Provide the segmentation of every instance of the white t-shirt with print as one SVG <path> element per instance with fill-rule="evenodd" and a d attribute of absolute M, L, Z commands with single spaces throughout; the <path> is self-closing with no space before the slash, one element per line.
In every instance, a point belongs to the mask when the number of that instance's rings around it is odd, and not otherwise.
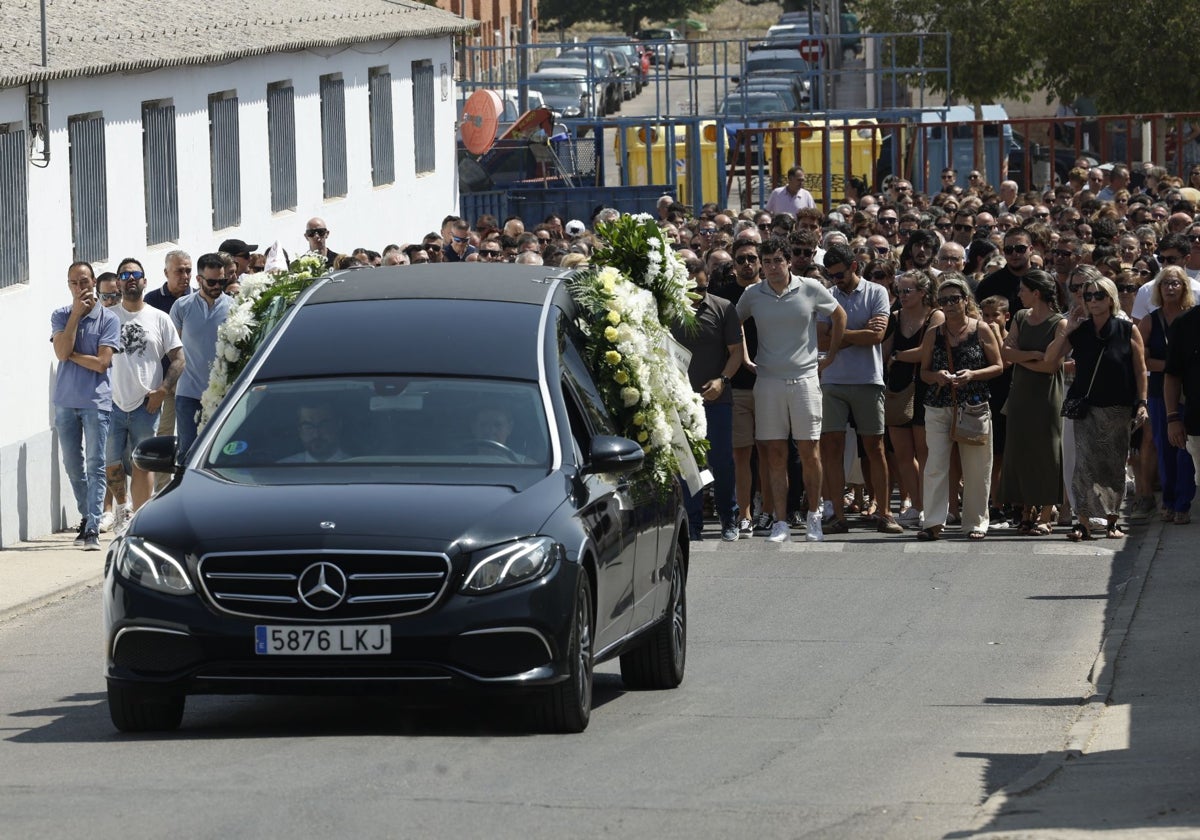
<path fill-rule="evenodd" d="M 131 312 L 119 304 L 110 309 L 120 320 L 121 348 L 114 354 L 111 369 L 112 392 L 114 405 L 124 411 L 131 411 L 141 405 L 149 392 L 155 390 L 162 384 L 163 376 L 162 358 L 170 351 L 183 345 L 177 331 L 168 314 L 148 305 L 136 312 Z"/>

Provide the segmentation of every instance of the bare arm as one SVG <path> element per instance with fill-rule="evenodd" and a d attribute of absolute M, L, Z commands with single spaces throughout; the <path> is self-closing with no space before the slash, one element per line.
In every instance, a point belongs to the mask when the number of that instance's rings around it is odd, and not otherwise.
<path fill-rule="evenodd" d="M 1049 349 L 1044 353 L 1037 353 L 1038 359 L 1017 363 L 1032 371 L 1042 373 L 1055 373 L 1062 365 L 1062 360 L 1049 357 Z M 1051 343 L 1066 333 L 1066 323 L 1065 319 L 1056 324 L 1055 337 Z"/>
<path fill-rule="evenodd" d="M 67 360 L 98 373 L 106 373 L 111 365 L 114 348 L 102 344 L 98 349 L 97 355 L 87 355 L 75 352 L 70 353 Z"/>
<path fill-rule="evenodd" d="M 837 346 L 841 347 L 854 346 L 872 346 L 882 344 L 887 324 L 887 316 L 877 315 L 869 320 L 866 328 L 854 330 L 844 330 L 842 340 Z M 830 341 L 831 347 L 835 345 L 831 334 Z"/>
<path fill-rule="evenodd" d="M 819 364 L 819 370 L 823 371 L 832 363 L 843 344 L 843 337 L 845 333 L 845 326 L 847 317 L 844 309 L 839 304 L 831 315 L 831 323 L 829 329 L 829 349 L 826 356 Z"/>

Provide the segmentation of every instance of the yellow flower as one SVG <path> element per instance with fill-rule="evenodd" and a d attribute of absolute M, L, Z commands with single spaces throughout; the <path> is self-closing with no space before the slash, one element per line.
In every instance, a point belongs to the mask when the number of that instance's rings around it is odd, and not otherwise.
<path fill-rule="evenodd" d="M 623 370 L 618 370 L 614 375 L 614 381 L 620 385 L 626 385 L 629 381 L 629 375 Z"/>
<path fill-rule="evenodd" d="M 618 312 L 614 311 L 609 311 L 607 314 L 607 319 L 611 325 L 616 326 L 621 323 L 621 316 Z"/>
<path fill-rule="evenodd" d="M 645 431 L 641 431 L 637 437 L 637 442 L 641 443 L 645 443 L 649 438 L 649 434 Z"/>
<path fill-rule="evenodd" d="M 640 426 L 644 425 L 645 421 L 645 416 L 643 412 L 639 412 L 634 415 L 632 423 L 633 422 L 635 426 Z"/>
<path fill-rule="evenodd" d="M 615 326 L 610 326 L 605 329 L 605 338 L 610 342 L 615 343 L 618 339 L 619 333 Z"/>
<path fill-rule="evenodd" d="M 620 364 L 622 357 L 620 353 L 616 351 L 607 351 L 604 358 L 606 362 L 612 365 Z"/>

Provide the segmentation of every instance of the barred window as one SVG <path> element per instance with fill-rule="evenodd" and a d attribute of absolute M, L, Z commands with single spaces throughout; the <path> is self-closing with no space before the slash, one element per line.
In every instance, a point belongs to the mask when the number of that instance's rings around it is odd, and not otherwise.
<path fill-rule="evenodd" d="M 226 91 L 209 96 L 210 156 L 212 185 L 212 224 L 214 230 L 241 225 L 240 141 L 238 99 L 235 91 Z"/>
<path fill-rule="evenodd" d="M 144 175 L 146 211 L 147 245 L 177 241 L 179 234 L 179 219 L 175 106 L 167 102 L 144 102 L 142 108 Z"/>
<path fill-rule="evenodd" d="M 369 68 L 369 113 L 370 119 L 372 179 L 374 187 L 389 184 L 395 182 L 394 135 L 392 99 L 392 79 L 388 66 Z"/>
<path fill-rule="evenodd" d="M 18 124 L 0 124 L 0 236 L 5 245 L 0 250 L 0 288 L 29 283 L 28 188 L 27 165 L 27 132 Z"/>
<path fill-rule="evenodd" d="M 434 69 L 431 61 L 425 60 L 412 63 L 413 89 L 413 115 L 414 137 L 415 169 L 418 174 L 434 171 L 436 162 L 435 141 Z"/>
<path fill-rule="evenodd" d="M 340 73 L 320 77 L 320 96 L 324 198 L 343 196 L 347 195 L 347 161 L 344 83 Z"/>
<path fill-rule="evenodd" d="M 268 85 L 267 96 L 267 109 L 271 205 L 272 213 L 296 209 L 297 204 L 297 177 L 294 98 L 294 89 L 290 81 L 280 81 Z"/>
<path fill-rule="evenodd" d="M 104 262 L 108 257 L 108 225 L 105 124 L 102 114 L 82 114 L 68 117 L 68 128 L 70 184 L 74 261 Z"/>

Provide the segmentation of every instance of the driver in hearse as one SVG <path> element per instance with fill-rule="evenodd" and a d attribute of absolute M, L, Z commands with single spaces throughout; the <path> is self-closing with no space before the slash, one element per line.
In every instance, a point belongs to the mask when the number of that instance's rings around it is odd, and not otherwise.
<path fill-rule="evenodd" d="M 345 461 L 349 456 L 341 447 L 341 421 L 333 409 L 327 404 L 302 405 L 297 412 L 297 433 L 304 450 L 282 459 L 282 463 L 314 463 Z"/>

